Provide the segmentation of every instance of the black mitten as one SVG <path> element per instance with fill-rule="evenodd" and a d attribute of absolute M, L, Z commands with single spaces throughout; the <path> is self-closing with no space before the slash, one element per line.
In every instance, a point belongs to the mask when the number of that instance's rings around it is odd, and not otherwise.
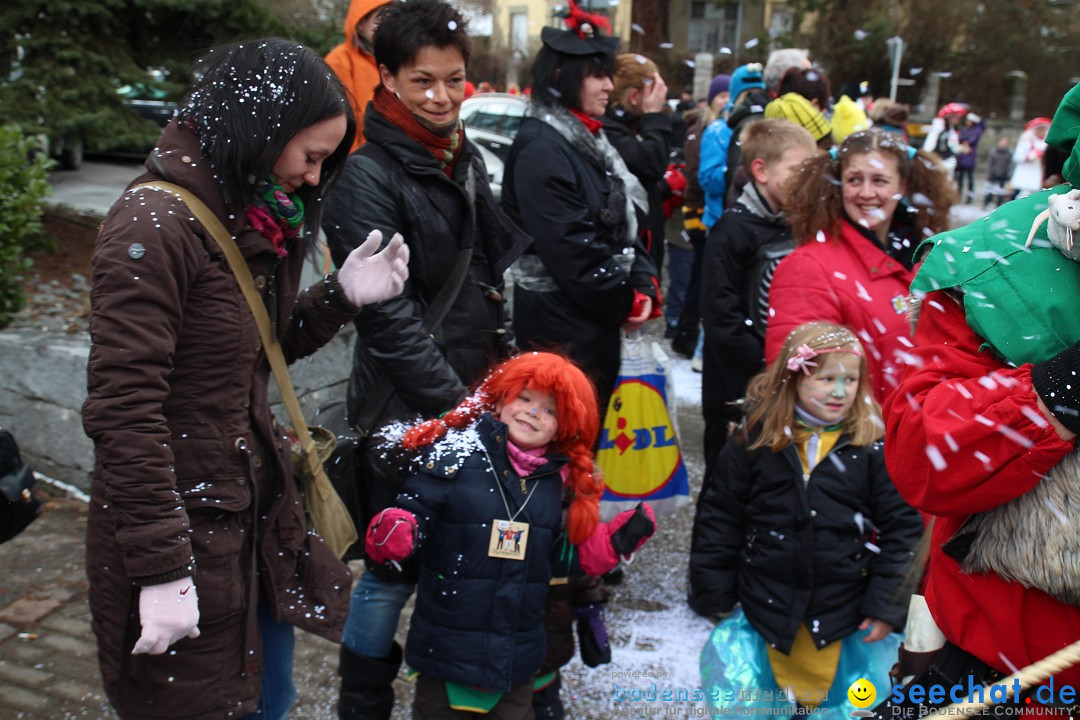
<path fill-rule="evenodd" d="M 1046 361 L 1032 365 L 1032 381 L 1034 388 L 1053 415 L 1071 432 L 1080 434 L 1080 343 L 1070 347 Z"/>
<path fill-rule="evenodd" d="M 572 611 L 575 618 L 581 656 L 584 663 L 590 667 L 594 667 L 611 662 L 612 656 L 605 623 L 602 604 L 597 603 L 588 605 L 573 607 Z"/>
<path fill-rule="evenodd" d="M 629 556 L 636 552 L 645 541 L 655 533 L 656 525 L 651 509 L 643 503 L 639 503 L 627 520 L 622 520 L 623 513 L 613 519 L 611 525 L 618 528 L 611 534 L 611 543 L 618 556 L 623 557 Z"/>

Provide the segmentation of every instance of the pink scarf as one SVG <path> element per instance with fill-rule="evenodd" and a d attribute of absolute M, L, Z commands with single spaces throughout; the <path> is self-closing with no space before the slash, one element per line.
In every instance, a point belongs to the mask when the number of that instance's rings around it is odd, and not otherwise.
<path fill-rule="evenodd" d="M 548 446 L 528 450 L 524 450 L 518 447 L 512 442 L 507 442 L 508 457 L 512 466 L 521 478 L 526 478 L 548 462 L 545 456 Z M 568 480 L 569 465 L 564 465 L 560 472 L 561 480 L 565 484 Z"/>

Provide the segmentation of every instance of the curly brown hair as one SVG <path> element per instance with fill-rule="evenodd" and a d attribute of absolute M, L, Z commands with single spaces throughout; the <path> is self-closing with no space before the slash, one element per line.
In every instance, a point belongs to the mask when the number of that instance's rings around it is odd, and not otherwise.
<path fill-rule="evenodd" d="M 914 215 L 915 229 L 920 238 L 946 230 L 949 222 L 949 210 L 956 200 L 956 191 L 938 155 L 918 150 L 911 156 L 912 148 L 896 135 L 871 129 L 851 134 L 833 154 L 822 153 L 807 159 L 800 167 L 797 175 L 789 180 L 786 210 L 796 243 L 803 244 L 813 240 L 819 230 L 833 235 L 839 232 L 843 211 L 842 173 L 849 159 L 853 156 L 876 152 L 895 157 L 907 194 L 917 211 Z"/>

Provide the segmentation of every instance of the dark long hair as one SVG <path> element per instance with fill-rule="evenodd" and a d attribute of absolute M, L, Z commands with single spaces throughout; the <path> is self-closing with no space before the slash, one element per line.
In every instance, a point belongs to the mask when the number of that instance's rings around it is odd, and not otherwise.
<path fill-rule="evenodd" d="M 585 77 L 614 77 L 616 66 L 615 58 L 612 54 L 602 53 L 587 55 L 568 55 L 543 45 L 537 56 L 532 69 L 533 80 L 532 101 L 545 106 L 559 106 L 581 110 L 581 86 Z"/>
<path fill-rule="evenodd" d="M 344 115 L 348 126 L 339 146 L 324 160 L 318 186 L 304 185 L 296 191 L 305 205 L 305 227 L 318 229 L 322 197 L 342 169 L 355 133 L 355 121 L 345 90 L 336 75 L 315 52 L 293 41 L 277 38 L 264 38 L 231 44 L 210 51 L 197 62 L 192 73 L 196 78 L 179 113 L 179 121 L 188 125 L 198 136 L 202 152 L 212 165 L 227 201 L 235 208 L 242 208 L 255 198 L 255 184 L 270 176 L 272 169 L 288 142 L 301 130 L 319 122 Z"/>

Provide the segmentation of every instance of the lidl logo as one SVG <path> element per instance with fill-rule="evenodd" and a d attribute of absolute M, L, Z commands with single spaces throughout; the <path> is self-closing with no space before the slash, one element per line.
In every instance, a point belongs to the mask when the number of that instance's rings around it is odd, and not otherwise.
<path fill-rule="evenodd" d="M 663 392 L 658 387 L 663 381 L 663 376 L 641 375 L 620 380 L 613 393 L 601 432 L 596 460 L 603 471 L 606 487 L 604 499 L 658 498 L 686 492 L 687 477 Z"/>

